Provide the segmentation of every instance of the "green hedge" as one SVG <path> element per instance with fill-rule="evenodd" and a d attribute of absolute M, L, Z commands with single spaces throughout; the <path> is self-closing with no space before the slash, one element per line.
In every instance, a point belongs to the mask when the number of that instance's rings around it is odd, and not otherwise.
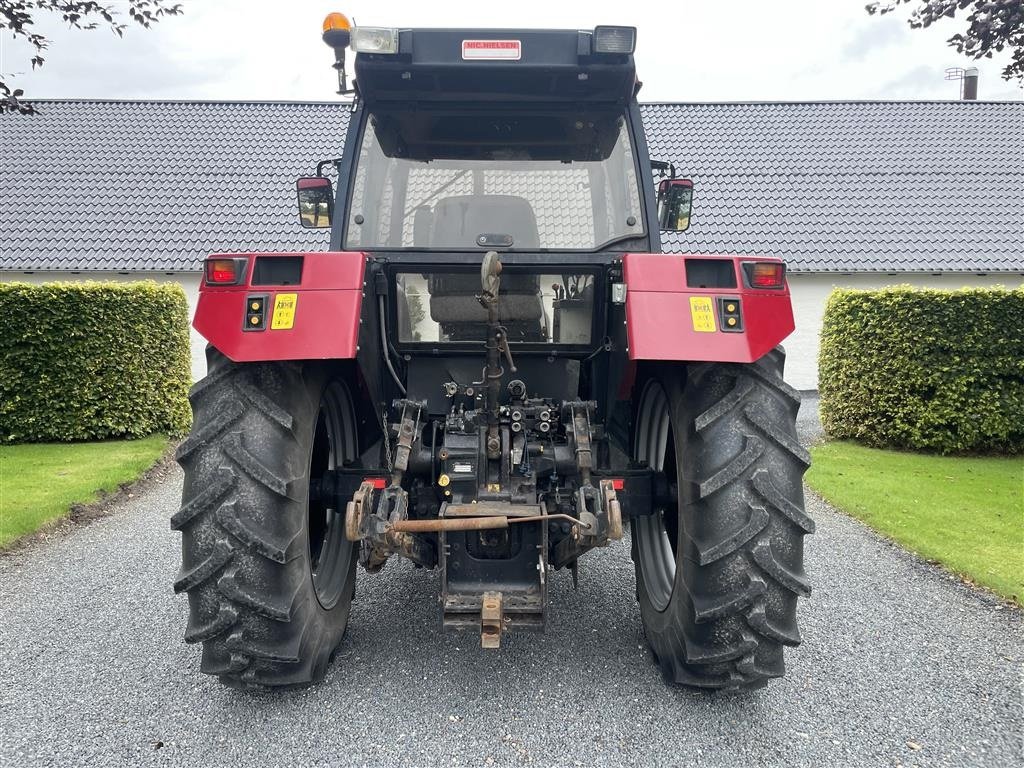
<path fill-rule="evenodd" d="M 191 419 L 187 396 L 191 380 L 187 302 L 180 286 L 151 282 L 107 283 L 92 282 L 0 285 L 0 360 L 0 442 L 28 442 L 86 440 L 119 437 L 139 437 L 162 431 L 177 437 L 187 431 Z"/>
<path fill-rule="evenodd" d="M 855 439 L 869 446 L 906 448 L 947 453 L 1018 453 L 1024 450 L 1024 289 L 966 289 L 955 291 L 921 290 L 903 286 L 874 291 L 834 290 L 827 303 L 822 332 L 819 365 L 819 386 L 822 423 L 830 437 Z"/>

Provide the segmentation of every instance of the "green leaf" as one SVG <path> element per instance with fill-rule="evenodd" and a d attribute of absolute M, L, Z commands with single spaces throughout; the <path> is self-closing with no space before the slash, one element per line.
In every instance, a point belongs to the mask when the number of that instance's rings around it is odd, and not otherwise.
<path fill-rule="evenodd" d="M 869 446 L 905 448 L 942 453 L 1019 453 L 1024 451 L 1024 289 L 974 288 L 951 291 L 928 290 L 899 286 L 875 291 L 835 290 L 826 303 L 819 359 L 819 386 L 823 427 L 832 438 L 853 438 Z"/>
<path fill-rule="evenodd" d="M 5 362 L 0 374 L 0 419 L 3 442 L 71 441 L 143 436 L 160 431 L 177 437 L 187 432 L 191 420 L 187 397 L 191 379 L 187 301 L 180 286 L 147 281 L 134 283 L 90 282 L 30 284 L 9 282 L 0 286 L 0 316 L 5 317 L 5 333 L 0 336 L 0 356 Z"/>

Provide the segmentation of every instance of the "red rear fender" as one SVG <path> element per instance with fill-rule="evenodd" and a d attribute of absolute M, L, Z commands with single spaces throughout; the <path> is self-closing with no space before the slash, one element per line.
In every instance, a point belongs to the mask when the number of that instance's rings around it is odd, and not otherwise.
<path fill-rule="evenodd" d="M 363 298 L 366 255 L 358 252 L 310 252 L 306 253 L 242 253 L 210 256 L 208 261 L 234 260 L 238 275 L 236 284 L 210 284 L 211 275 L 224 280 L 230 279 L 230 271 L 221 270 L 204 276 L 193 326 L 212 345 L 236 362 L 312 359 L 355 359 Z"/>
<path fill-rule="evenodd" d="M 754 362 L 786 338 L 795 329 L 789 289 L 783 275 L 780 286 L 771 288 L 752 287 L 747 263 L 782 264 L 780 259 L 769 257 L 644 254 L 626 254 L 623 260 L 626 288 L 626 316 L 629 359 L 634 360 L 656 360 Z"/>

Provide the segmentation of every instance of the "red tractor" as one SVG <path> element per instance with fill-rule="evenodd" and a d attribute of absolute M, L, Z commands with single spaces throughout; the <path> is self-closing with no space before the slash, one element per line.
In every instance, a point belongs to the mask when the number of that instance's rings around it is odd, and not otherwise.
<path fill-rule="evenodd" d="M 504 632 L 545 628 L 548 579 L 561 568 L 575 575 L 579 557 L 621 538 L 628 523 L 644 632 L 667 682 L 707 688 L 755 688 L 784 673 L 783 647 L 797 645 L 796 603 L 811 591 L 803 570 L 803 536 L 814 528 L 804 509 L 801 477 L 810 461 L 794 430 L 800 396 L 784 382 L 781 342 L 794 328 L 784 263 L 771 257 L 663 254 L 659 232 L 687 228 L 694 185 L 649 156 L 636 95 L 635 28 L 603 26 L 592 31 L 362 28 L 333 13 L 324 24 L 343 93 L 354 93 L 342 156 L 322 163 L 296 186 L 301 226 L 330 228 L 330 250 L 321 252 L 222 254 L 208 257 L 194 325 L 208 341 L 208 374 L 191 392 L 194 428 L 177 453 L 185 472 L 183 504 L 171 524 L 183 534 L 183 563 L 174 589 L 188 594 L 190 614 L 185 640 L 203 645 L 201 670 L 237 687 L 305 684 L 321 679 L 346 630 L 358 566 L 375 574 L 395 555 L 441 573 L 441 626 L 477 632 L 484 647 L 499 647 Z M 347 90 L 345 48 L 355 50 L 356 88 Z M 336 194 L 326 169 L 337 172 Z"/>

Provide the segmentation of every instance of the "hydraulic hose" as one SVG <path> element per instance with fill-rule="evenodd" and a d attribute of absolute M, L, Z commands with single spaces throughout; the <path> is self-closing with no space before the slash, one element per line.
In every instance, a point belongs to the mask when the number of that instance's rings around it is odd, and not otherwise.
<path fill-rule="evenodd" d="M 382 354 L 387 368 L 395 382 L 402 395 L 406 395 L 406 388 L 402 383 L 392 363 L 388 349 L 384 299 L 383 295 L 379 297 L 379 324 Z"/>

